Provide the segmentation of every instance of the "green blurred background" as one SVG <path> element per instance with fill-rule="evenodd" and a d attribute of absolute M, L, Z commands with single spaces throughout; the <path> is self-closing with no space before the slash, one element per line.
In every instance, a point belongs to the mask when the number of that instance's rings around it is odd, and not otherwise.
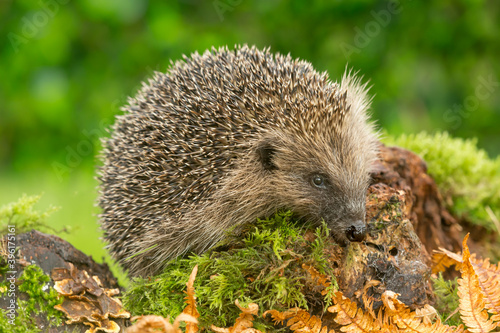
<path fill-rule="evenodd" d="M 95 202 L 97 185 L 94 174 L 100 147 L 98 137 L 106 135 L 106 129 L 125 102 L 155 70 L 166 71 L 171 59 L 212 47 L 248 43 L 260 47 L 271 46 L 272 50 L 308 60 L 319 70 L 328 71 L 333 81 L 341 76 L 347 63 L 372 83 L 374 119 L 391 134 L 445 130 L 458 137 L 478 137 L 479 146 L 487 150 L 492 158 L 500 154 L 500 1 L 454 0 L 435 2 L 403 1 L 397 2 L 358 0 L 309 1 L 245 0 L 183 1 L 153 0 L 1 0 L 0 5 L 0 34 L 2 38 L 0 53 L 0 205 L 15 200 L 23 194 L 43 194 L 40 209 L 52 204 L 62 207 L 49 220 L 56 229 L 71 224 L 74 232 L 62 235 L 78 248 L 100 260 L 105 252 L 99 239 Z"/>

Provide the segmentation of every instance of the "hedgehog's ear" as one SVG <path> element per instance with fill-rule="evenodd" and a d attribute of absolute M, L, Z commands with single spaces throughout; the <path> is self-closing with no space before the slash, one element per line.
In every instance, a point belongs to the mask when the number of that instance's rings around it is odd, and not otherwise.
<path fill-rule="evenodd" d="M 274 146 L 269 142 L 263 142 L 258 145 L 256 150 L 257 154 L 258 161 L 261 163 L 264 169 L 269 171 L 276 170 L 278 169 L 273 160 L 276 150 Z"/>

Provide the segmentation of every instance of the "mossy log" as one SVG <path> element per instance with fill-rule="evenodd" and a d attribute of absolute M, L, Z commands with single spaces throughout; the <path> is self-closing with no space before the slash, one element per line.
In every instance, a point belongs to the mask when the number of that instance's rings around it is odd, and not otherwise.
<path fill-rule="evenodd" d="M 20 287 L 23 283 L 23 271 L 32 264 L 41 268 L 45 274 L 51 277 L 48 284 L 41 283 L 39 293 L 48 292 L 56 285 L 55 289 L 59 292 L 61 305 L 56 305 L 69 314 L 81 316 L 82 319 L 70 324 L 66 316 L 60 325 L 55 326 L 42 307 L 43 297 L 36 301 L 39 308 L 30 316 L 31 324 L 24 323 L 30 332 L 88 332 L 90 323 L 96 328 L 100 325 L 119 327 L 117 330 L 107 332 L 119 332 L 125 323 L 125 319 L 116 319 L 117 325 L 107 318 L 110 311 L 119 312 L 115 309 L 119 304 L 110 296 L 115 296 L 119 291 L 117 280 L 113 275 L 107 264 L 96 263 L 91 257 L 78 250 L 66 241 L 54 235 L 49 235 L 33 230 L 26 233 L 18 235 L 16 241 L 17 251 L 15 267 L 10 267 L 6 277 L 14 273 L 19 307 L 19 300 L 25 300 L 29 297 L 26 293 L 20 292 Z M 6 293 L 0 297 L 0 308 L 6 308 L 10 299 Z M 10 326 L 2 328 L 9 333 Z M 91 323 L 84 317 L 89 318 L 93 317 Z M 21 309 L 17 308 L 18 314 Z"/>
<path fill-rule="evenodd" d="M 368 237 L 364 243 L 353 243 L 342 249 L 330 237 L 323 238 L 319 233 L 301 228 L 285 231 L 289 235 L 301 233 L 300 244 L 291 245 L 281 241 L 282 253 L 274 242 L 267 255 L 275 256 L 255 272 L 243 268 L 240 274 L 247 285 L 259 281 L 261 290 L 273 290 L 265 286 L 265 280 L 274 281 L 278 276 L 284 287 L 293 285 L 282 281 L 287 276 L 293 277 L 294 292 L 303 294 L 301 306 L 309 309 L 310 313 L 321 316 L 324 324 L 334 323 L 325 311 L 325 291 L 312 280 L 304 267 L 315 267 L 331 275 L 332 282 L 336 282 L 343 293 L 363 307 L 368 299 L 372 303 L 371 308 L 377 308 L 380 304 L 380 295 L 387 289 L 401 294 L 399 299 L 412 308 L 420 307 L 433 301 L 433 293 L 429 282 L 430 272 L 430 251 L 442 247 L 452 250 L 459 249 L 459 226 L 453 217 L 446 209 L 434 181 L 427 173 L 425 163 L 416 155 L 404 149 L 382 146 L 380 159 L 374 166 L 372 174 L 373 181 L 367 196 L 367 209 Z M 18 236 L 17 245 L 19 249 L 17 264 L 18 278 L 26 264 L 32 263 L 39 266 L 56 281 L 56 288 L 59 292 L 66 293 L 62 307 L 69 314 L 73 306 L 83 306 L 80 311 L 98 311 L 105 307 L 117 307 L 112 297 L 117 294 L 118 283 L 106 265 L 97 263 L 58 237 L 32 231 Z M 209 256 L 187 259 L 175 267 L 178 280 L 179 274 L 189 275 L 192 267 L 200 262 L 207 263 L 204 269 L 210 284 L 203 285 L 201 274 L 197 281 L 200 293 L 203 287 L 208 295 L 213 295 L 220 291 L 211 290 L 215 277 L 223 277 L 220 271 L 207 271 L 210 267 L 210 260 L 220 260 L 220 254 L 227 251 L 226 257 L 231 257 L 230 251 L 241 254 L 241 250 L 248 242 L 240 241 L 241 245 L 235 246 L 238 242 L 215 249 Z M 141 285 L 132 283 L 132 288 L 124 301 L 135 305 L 134 315 L 151 313 L 146 304 L 136 302 L 143 292 Z M 89 328 L 80 323 L 49 329 L 48 332 L 63 332 L 73 327 L 76 332 L 83 332 Z M 148 298 L 142 297 L 143 302 L 154 302 L 155 295 L 165 295 L 164 291 L 155 293 L 156 284 L 148 283 Z M 47 327 L 47 320 L 42 314 L 34 317 L 38 327 Z M 161 281 L 170 277 L 167 272 L 155 279 L 159 288 L 168 284 Z M 178 307 L 183 308 L 183 289 L 170 291 L 180 294 Z M 115 309 L 113 315 L 118 318 L 123 314 L 122 309 Z M 279 301 L 272 304 L 285 308 L 292 304 L 283 304 Z M 173 285 L 183 288 L 185 281 L 176 281 Z M 115 321 L 123 328 L 126 319 L 122 318 Z M 227 309 L 233 306 L 234 300 L 227 299 Z M 203 296 L 199 295 L 199 307 L 203 306 Z M 106 317 L 106 310 L 96 316 Z M 262 306 L 261 311 L 270 310 Z M 247 296 L 259 298 L 256 294 Z M 0 305 L 6 301 L 0 298 Z"/>
<path fill-rule="evenodd" d="M 416 154 L 404 148 L 380 146 L 380 159 L 375 163 L 372 173 L 372 184 L 383 183 L 397 190 L 402 190 L 408 193 L 407 203 L 409 211 L 409 218 L 418 236 L 429 254 L 441 247 L 445 248 L 451 251 L 461 251 L 460 225 L 447 209 L 435 182 L 427 172 L 427 164 Z"/>

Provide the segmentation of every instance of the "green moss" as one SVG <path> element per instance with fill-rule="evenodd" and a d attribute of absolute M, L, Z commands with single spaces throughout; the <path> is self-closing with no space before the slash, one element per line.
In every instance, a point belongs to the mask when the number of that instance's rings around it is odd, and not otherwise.
<path fill-rule="evenodd" d="M 440 272 L 438 278 L 431 278 L 436 298 L 436 302 L 435 307 L 439 314 L 441 318 L 442 322 L 448 325 L 453 325 L 457 326 L 462 324 L 460 317 L 460 313 L 458 312 L 454 313 L 447 321 L 448 316 L 454 312 L 458 309 L 459 301 L 457 279 L 451 280 L 445 280 Z"/>
<path fill-rule="evenodd" d="M 63 314 L 53 308 L 57 304 L 61 302 L 56 291 L 49 287 L 50 277 L 44 274 L 41 268 L 35 265 L 31 265 L 25 268 L 19 278 L 20 283 L 15 290 L 15 294 L 9 295 L 13 291 L 9 288 L 10 284 L 7 278 L 10 269 L 7 265 L 5 246 L 3 243 L 2 257 L 0 260 L 0 271 L 2 279 L 0 283 L 0 295 L 9 300 L 13 297 L 16 297 L 16 317 L 12 323 L 7 315 L 8 313 L 6 309 L 1 309 L 0 314 L 0 327 L 2 332 L 42 332 L 36 327 L 34 316 L 42 313 L 47 316 L 48 321 L 51 326 L 57 326 L 61 324 Z M 47 217 L 57 208 L 51 208 L 45 212 L 35 211 L 34 206 L 39 200 L 41 196 L 28 196 L 24 195 L 16 202 L 5 205 L 0 208 L 0 234 L 7 234 L 14 229 L 15 234 L 20 234 L 28 231 L 32 229 L 44 230 L 53 230 L 46 223 Z M 28 297 L 25 299 L 19 299 L 19 293 L 25 293 Z"/>
<path fill-rule="evenodd" d="M 34 315 L 42 314 L 47 317 L 49 326 L 54 327 L 62 325 L 63 313 L 54 309 L 55 305 L 62 303 L 62 299 L 54 289 L 49 287 L 50 277 L 43 273 L 42 269 L 35 265 L 31 265 L 25 268 L 19 279 L 21 283 L 17 289 L 17 293 L 21 292 L 25 293 L 29 296 L 27 300 L 17 299 L 17 315 L 13 324 L 7 316 L 7 311 L 2 308 L 0 316 L 0 331 L 16 333 L 19 332 L 41 332 L 42 330 L 37 327 L 34 319 Z M 3 281 L 0 285 L 2 291 L 0 295 L 11 297 L 5 294 L 9 292 L 7 281 Z"/>
<path fill-rule="evenodd" d="M 483 226 L 491 230 L 495 230 L 495 226 L 487 210 L 491 209 L 496 218 L 500 218 L 500 158 L 490 159 L 485 151 L 477 148 L 477 139 L 466 140 L 452 137 L 446 132 L 432 135 L 423 132 L 418 134 L 402 135 L 397 138 L 388 136 L 383 140 L 385 144 L 401 146 L 418 154 L 427 162 L 428 172 L 432 175 L 451 210 L 458 216 L 463 216 L 473 223 Z"/>
<path fill-rule="evenodd" d="M 48 321 L 51 326 L 59 326 L 62 322 L 62 313 L 54 309 L 54 305 L 61 303 L 57 293 L 53 288 L 49 288 L 50 277 L 44 274 L 41 268 L 35 265 L 31 265 L 25 268 L 19 279 L 20 283 L 14 291 L 9 288 L 10 284 L 7 278 L 11 269 L 7 264 L 6 255 L 7 257 L 6 244 L 2 244 L 2 258 L 0 258 L 0 271 L 2 280 L 0 283 L 0 295 L 10 301 L 11 298 L 16 297 L 16 317 L 13 322 L 9 319 L 7 309 L 0 309 L 0 327 L 2 332 L 42 332 L 37 327 L 34 320 L 34 316 L 42 313 L 47 316 Z M 40 198 L 40 196 L 29 196 L 24 195 L 16 202 L 5 205 L 0 208 L 0 234 L 7 234 L 11 232 L 18 234 L 26 232 L 32 229 L 44 230 L 52 230 L 46 223 L 47 217 L 57 208 L 51 208 L 45 212 L 35 211 L 34 206 Z M 19 293 L 25 293 L 28 297 L 25 299 L 19 299 Z"/>
<path fill-rule="evenodd" d="M 195 283 L 195 288 L 201 325 L 214 324 L 220 326 L 225 326 L 233 323 L 240 313 L 234 302 L 237 298 L 243 305 L 253 302 L 257 303 L 261 312 L 270 309 L 283 309 L 297 306 L 308 308 L 308 302 L 303 292 L 305 271 L 300 267 L 304 263 L 312 265 L 321 272 L 332 275 L 323 252 L 328 234 L 328 229 L 325 224 L 315 230 L 316 238 L 313 242 L 305 240 L 303 236 L 308 227 L 295 220 L 290 212 L 283 212 L 265 220 L 260 220 L 248 230 L 242 238 L 231 238 L 226 244 L 232 245 L 228 251 L 219 251 L 215 250 L 200 256 L 196 255 L 174 261 L 168 265 L 162 274 L 149 278 L 141 278 L 133 280 L 130 288 L 124 296 L 124 307 L 134 315 L 145 314 L 154 314 L 173 317 L 177 316 L 185 306 L 183 298 L 186 283 L 194 266 L 198 264 L 198 273 Z M 329 291 L 333 292 L 336 285 L 334 281 Z M 259 325 L 266 325 L 262 320 Z"/>
<path fill-rule="evenodd" d="M 37 333 L 42 332 L 34 323 L 30 315 L 25 309 L 23 301 L 18 301 L 17 318 L 12 322 L 7 316 L 7 311 L 4 309 L 0 309 L 0 331 L 7 333 Z"/>
<path fill-rule="evenodd" d="M 16 202 L 10 203 L 0 207 L 0 234 L 7 234 L 8 229 L 8 225 L 15 226 L 15 233 L 19 234 L 32 230 L 30 229 L 45 230 L 49 230 L 54 231 L 46 222 L 47 217 L 59 208 L 53 207 L 49 208 L 46 212 L 42 212 L 34 210 L 34 206 L 39 200 L 41 196 L 28 196 L 24 195 Z"/>
<path fill-rule="evenodd" d="M 51 280 L 49 276 L 44 273 L 41 268 L 35 265 L 31 265 L 26 267 L 20 278 L 22 282 L 18 290 L 25 293 L 29 296 L 29 298 L 26 304 L 26 310 L 35 314 L 46 313 L 50 324 L 56 326 L 61 324 L 63 316 L 62 312 L 54 309 L 54 306 L 62 303 L 62 299 L 54 289 L 49 287 L 49 284 Z"/>

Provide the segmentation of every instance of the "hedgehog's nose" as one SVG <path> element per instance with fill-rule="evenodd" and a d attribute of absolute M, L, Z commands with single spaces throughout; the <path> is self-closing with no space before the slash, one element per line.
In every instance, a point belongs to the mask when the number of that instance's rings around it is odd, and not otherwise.
<path fill-rule="evenodd" d="M 346 236 L 349 241 L 354 242 L 360 242 L 364 240 L 366 236 L 366 226 L 365 222 L 360 220 L 355 222 L 350 226 L 347 228 L 346 232 Z"/>

